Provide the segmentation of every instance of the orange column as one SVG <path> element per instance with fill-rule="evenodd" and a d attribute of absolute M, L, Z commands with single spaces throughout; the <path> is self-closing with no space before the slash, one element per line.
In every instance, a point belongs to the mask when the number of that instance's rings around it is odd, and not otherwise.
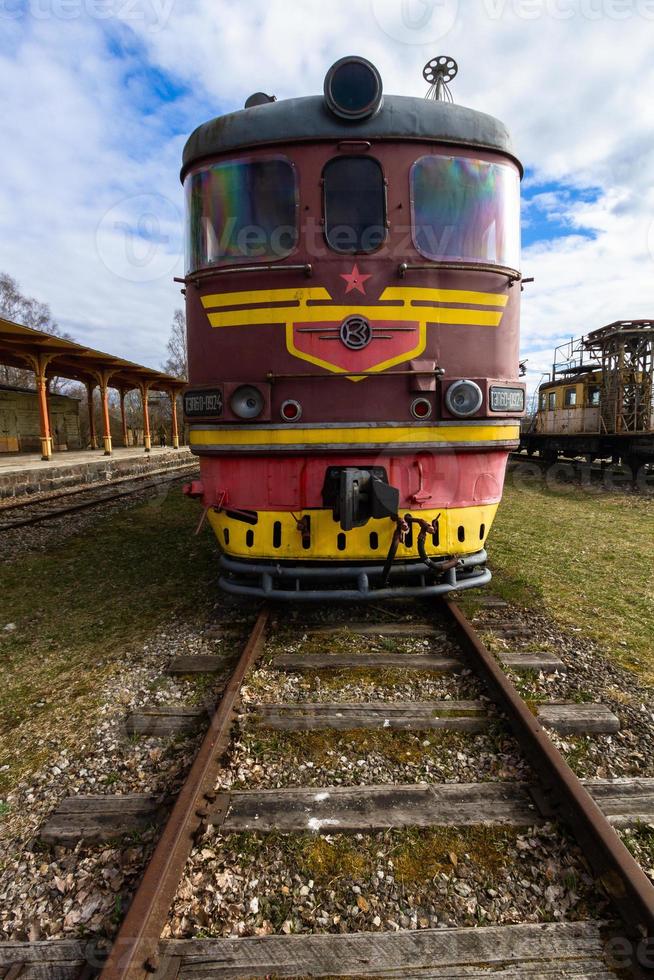
<path fill-rule="evenodd" d="M 148 399 L 149 385 L 140 385 L 142 404 L 144 435 L 144 451 L 149 453 L 151 449 L 151 443 L 150 426 L 148 404 Z"/>
<path fill-rule="evenodd" d="M 172 447 L 178 450 L 179 446 L 178 419 L 177 418 L 177 394 L 174 390 L 170 392 L 171 404 L 171 416 L 172 438 Z"/>
<path fill-rule="evenodd" d="M 47 360 L 39 356 L 37 360 L 37 370 L 35 370 L 37 389 L 40 424 L 40 437 L 42 456 L 42 460 L 46 461 L 50 461 L 52 457 L 52 442 L 47 397 L 47 382 L 45 371 Z"/>
<path fill-rule="evenodd" d="M 89 421 L 89 433 L 90 449 L 98 449 L 95 421 L 93 399 L 95 384 L 91 382 L 87 382 L 86 386 L 87 388 L 88 407 Z"/>
<path fill-rule="evenodd" d="M 124 447 L 128 447 L 128 436 L 126 419 L 125 408 L 125 389 L 120 388 L 120 402 L 121 418 L 123 442 Z"/>
<path fill-rule="evenodd" d="M 103 439 L 104 455 L 109 457 L 112 453 L 112 441 L 110 425 L 108 398 L 108 383 L 110 375 L 103 373 L 100 380 L 100 386 L 102 413 L 103 429 Z"/>

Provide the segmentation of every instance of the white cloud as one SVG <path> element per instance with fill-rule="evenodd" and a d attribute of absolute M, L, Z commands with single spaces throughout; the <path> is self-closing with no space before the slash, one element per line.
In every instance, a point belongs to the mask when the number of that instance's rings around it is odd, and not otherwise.
<path fill-rule="evenodd" d="M 182 300 L 170 277 L 181 272 L 181 233 L 172 216 L 181 203 L 178 171 L 185 135 L 210 115 L 240 107 L 249 93 L 261 89 L 284 97 L 320 91 L 326 67 L 343 54 L 354 52 L 370 57 L 381 69 L 387 91 L 423 95 L 422 64 L 435 53 L 455 55 L 461 68 L 452 86 L 456 101 L 500 116 L 511 129 L 519 155 L 538 181 L 560 182 L 569 188 L 599 188 L 597 200 L 583 202 L 559 193 L 540 203 L 571 230 L 593 229 L 594 239 L 575 234 L 528 248 L 524 255 L 524 272 L 537 278 L 524 292 L 523 347 L 535 367 L 549 363 L 554 341 L 621 317 L 651 315 L 654 310 L 653 241 L 654 196 L 650 184 L 654 161 L 651 39 L 654 28 L 654 2 L 636 0 L 433 0 L 432 13 L 426 0 L 265 0 L 154 0 L 75 1 L 80 16 L 62 20 L 56 0 L 31 0 L 25 20 L 5 19 L 0 44 L 0 85 L 5 96 L 0 131 L 4 151 L 0 188 L 0 268 L 17 277 L 25 291 L 51 303 L 56 318 L 82 341 L 153 364 L 161 361 L 173 310 Z M 118 233 L 98 255 L 97 232 L 116 206 L 134 223 L 141 194 L 163 195 L 158 238 L 163 275 L 133 283 L 106 267 L 121 269 L 123 241 Z M 152 86 L 167 79 L 188 90 L 166 105 L 153 97 Z M 106 21 L 96 14 L 101 7 L 112 14 Z M 0 0 L 0 15 L 13 4 Z"/>

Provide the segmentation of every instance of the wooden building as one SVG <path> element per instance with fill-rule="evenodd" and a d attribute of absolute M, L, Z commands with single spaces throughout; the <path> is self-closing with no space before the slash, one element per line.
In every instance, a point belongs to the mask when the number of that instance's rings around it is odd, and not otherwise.
<path fill-rule="evenodd" d="M 41 432 L 38 393 L 33 389 L 0 385 L 0 453 L 33 452 L 41 451 Z M 80 403 L 78 399 L 66 395 L 49 393 L 48 397 L 49 413 L 54 451 L 77 450 L 83 448 L 80 427 Z"/>

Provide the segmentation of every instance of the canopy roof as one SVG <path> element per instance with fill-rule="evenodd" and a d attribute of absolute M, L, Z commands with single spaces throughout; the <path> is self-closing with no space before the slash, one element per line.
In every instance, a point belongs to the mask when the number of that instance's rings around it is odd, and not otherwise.
<path fill-rule="evenodd" d="M 130 389 L 146 384 L 154 390 L 175 391 L 184 387 L 185 381 L 175 377 L 65 339 L 7 320 L 0 318 L 0 364 L 22 368 L 33 368 L 32 358 L 37 355 L 47 355 L 50 359 L 46 371 L 48 377 L 59 376 L 84 382 L 97 383 L 99 371 L 110 374 L 109 383 L 111 387 Z"/>

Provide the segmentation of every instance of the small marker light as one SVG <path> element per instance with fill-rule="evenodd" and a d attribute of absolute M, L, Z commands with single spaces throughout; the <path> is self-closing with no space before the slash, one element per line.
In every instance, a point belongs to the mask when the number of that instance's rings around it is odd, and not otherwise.
<path fill-rule="evenodd" d="M 427 418 L 431 415 L 432 409 L 431 403 L 425 398 L 416 398 L 411 404 L 410 409 L 413 416 L 417 419 L 423 419 Z"/>
<path fill-rule="evenodd" d="M 302 409 L 300 403 L 294 400 L 287 400 L 282 403 L 280 410 L 281 417 L 284 421 L 291 422 L 299 420 L 302 414 Z"/>

